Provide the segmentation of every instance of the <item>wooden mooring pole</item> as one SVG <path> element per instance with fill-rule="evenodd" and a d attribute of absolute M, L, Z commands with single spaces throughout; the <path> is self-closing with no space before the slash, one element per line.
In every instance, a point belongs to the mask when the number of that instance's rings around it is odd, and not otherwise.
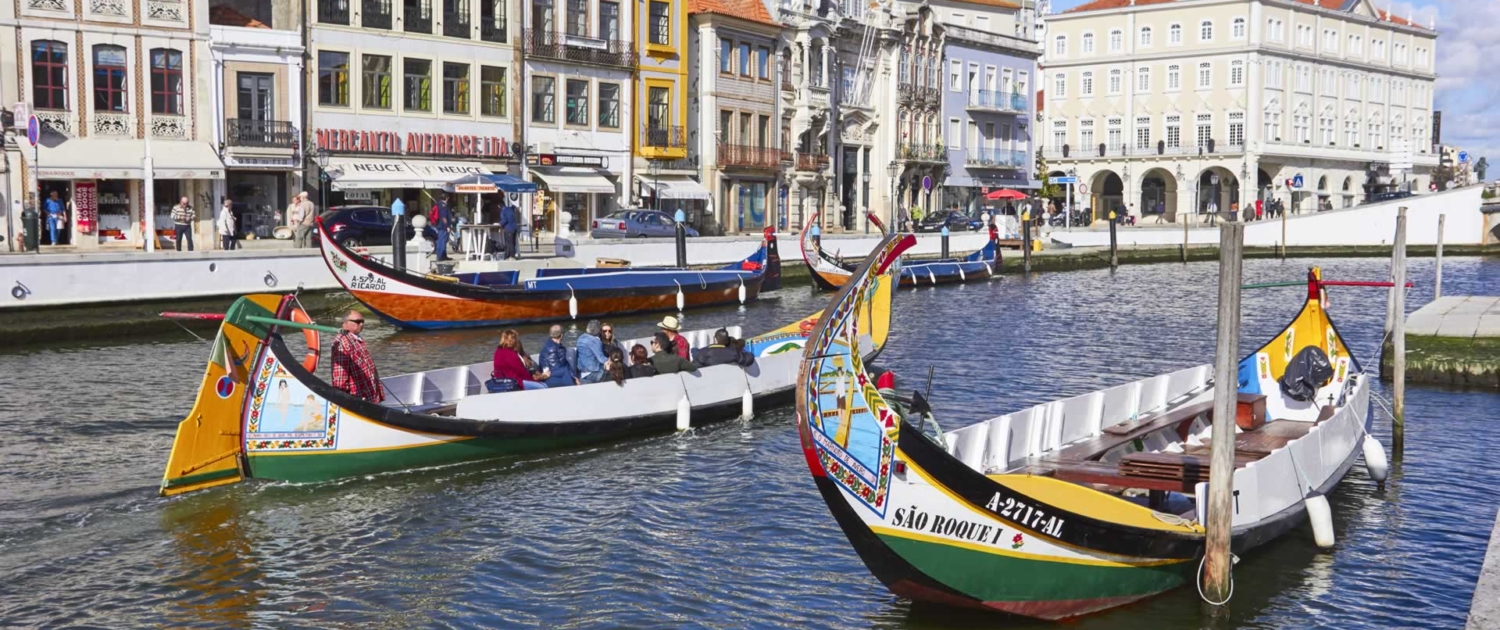
<path fill-rule="evenodd" d="M 1022 213 L 1022 223 L 1023 241 L 1022 245 L 1023 265 L 1023 271 L 1028 274 L 1031 270 L 1031 256 L 1032 244 L 1030 211 Z"/>
<path fill-rule="evenodd" d="M 1434 301 L 1441 297 L 1442 281 L 1443 244 L 1445 225 L 1445 214 L 1439 214 L 1435 259 Z"/>
<path fill-rule="evenodd" d="M 1110 256 L 1109 258 L 1111 270 L 1118 267 L 1117 226 L 1116 214 L 1112 209 L 1109 214 Z"/>
<path fill-rule="evenodd" d="M 1184 263 L 1188 262 L 1188 253 L 1189 231 L 1188 222 L 1184 215 L 1179 214 L 1179 218 L 1182 219 L 1183 231 L 1183 241 L 1181 249 L 1181 259 Z"/>
<path fill-rule="evenodd" d="M 1238 394 L 1237 365 L 1240 319 L 1240 303 L 1243 269 L 1243 224 L 1238 222 L 1222 222 L 1221 229 L 1218 312 L 1215 369 L 1214 413 L 1212 427 L 1210 472 L 1206 524 L 1207 534 L 1203 581 L 1203 593 L 1209 603 L 1228 601 L 1230 592 L 1232 563 L 1231 542 L 1235 440 L 1235 422 Z"/>
<path fill-rule="evenodd" d="M 1281 225 L 1280 255 L 1280 258 L 1284 260 L 1286 258 L 1287 246 L 1287 222 L 1284 208 L 1280 213 Z"/>
<path fill-rule="evenodd" d="M 1406 253 L 1406 206 L 1398 209 L 1395 240 L 1392 257 L 1393 276 L 1391 322 L 1393 358 L 1393 432 L 1392 457 L 1395 464 L 1399 465 L 1403 461 L 1404 441 L 1405 366 L 1405 339 Z"/>

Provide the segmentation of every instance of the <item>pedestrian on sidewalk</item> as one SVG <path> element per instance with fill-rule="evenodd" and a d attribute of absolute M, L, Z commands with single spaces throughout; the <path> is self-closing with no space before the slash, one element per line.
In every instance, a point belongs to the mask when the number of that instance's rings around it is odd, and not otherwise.
<path fill-rule="evenodd" d="M 68 215 L 66 203 L 61 200 L 59 191 L 53 189 L 44 203 L 44 209 L 46 216 L 50 244 L 54 246 L 58 245 L 58 233 L 65 230 Z M 37 241 L 40 242 L 40 234 Z"/>
<path fill-rule="evenodd" d="M 499 212 L 499 221 L 502 231 L 505 252 L 504 257 L 510 259 L 519 259 L 518 240 L 520 225 L 518 208 L 506 202 Z"/>
<path fill-rule="evenodd" d="M 188 252 L 194 251 L 193 232 L 193 224 L 196 214 L 189 201 L 189 197 L 184 196 L 180 198 L 179 203 L 171 208 L 170 217 L 174 225 L 174 229 L 177 251 L 182 251 L 183 242 L 186 240 Z"/>
<path fill-rule="evenodd" d="M 219 215 L 216 222 L 217 231 L 221 238 L 221 248 L 226 251 L 235 250 L 238 244 L 235 238 L 235 218 L 232 212 L 232 201 L 226 197 L 223 201 Z"/>
<path fill-rule="evenodd" d="M 435 202 L 430 213 L 430 218 L 437 233 L 435 248 L 435 261 L 447 261 L 447 246 L 449 238 L 449 228 L 453 220 L 453 215 L 449 205 L 447 193 L 440 193 L 439 197 Z"/>
<path fill-rule="evenodd" d="M 302 190 L 288 208 L 288 214 L 289 224 L 293 227 L 294 248 L 306 248 L 311 246 L 310 235 L 314 225 L 317 214 L 317 207 L 310 201 L 308 192 Z"/>

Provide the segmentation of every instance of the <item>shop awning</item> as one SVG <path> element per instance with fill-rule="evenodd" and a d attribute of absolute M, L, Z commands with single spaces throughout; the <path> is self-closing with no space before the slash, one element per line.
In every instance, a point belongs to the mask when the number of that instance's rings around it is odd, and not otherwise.
<path fill-rule="evenodd" d="M 708 190 L 695 180 L 682 176 L 664 176 L 657 179 L 638 175 L 638 179 L 646 189 L 651 190 L 655 194 L 659 190 L 660 199 L 710 200 L 710 194 Z"/>
<path fill-rule="evenodd" d="M 423 178 L 412 171 L 406 162 L 394 159 L 346 157 L 330 158 L 328 170 L 333 178 L 332 185 L 335 190 L 422 188 L 426 187 Z"/>
<path fill-rule="evenodd" d="M 477 162 L 445 161 L 413 160 L 408 159 L 406 163 L 410 170 L 422 180 L 424 188 L 439 189 L 448 183 L 465 175 L 476 174 L 490 174 L 490 171 Z"/>
<path fill-rule="evenodd" d="M 146 151 L 145 140 L 114 140 L 69 138 L 53 143 L 53 136 L 39 144 L 37 170 L 39 179 L 145 179 L 144 162 Z M 153 177 L 160 179 L 224 179 L 224 166 L 209 143 L 192 141 L 153 141 L 151 146 L 153 161 Z M 31 151 L 22 151 L 27 160 L 31 157 Z"/>
<path fill-rule="evenodd" d="M 603 176 L 601 169 L 578 167 L 546 168 L 537 167 L 532 169 L 532 173 L 542 180 L 551 192 L 615 194 L 616 190 L 614 183 Z"/>

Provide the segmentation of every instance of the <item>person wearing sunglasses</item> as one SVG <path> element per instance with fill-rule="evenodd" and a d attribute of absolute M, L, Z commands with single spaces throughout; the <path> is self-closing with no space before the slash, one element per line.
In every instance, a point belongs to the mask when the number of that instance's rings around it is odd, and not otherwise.
<path fill-rule="evenodd" d="M 365 323 L 364 315 L 357 311 L 350 311 L 343 320 L 341 330 L 332 344 L 332 386 L 356 397 L 375 403 L 381 403 L 385 397 L 383 386 L 379 378 L 377 369 L 365 342 L 360 335 Z"/>

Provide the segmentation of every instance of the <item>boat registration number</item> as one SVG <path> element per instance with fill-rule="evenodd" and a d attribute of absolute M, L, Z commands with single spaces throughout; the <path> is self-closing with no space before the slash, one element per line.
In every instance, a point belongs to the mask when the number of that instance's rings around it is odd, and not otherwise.
<path fill-rule="evenodd" d="M 1003 518 L 1022 526 L 1052 537 L 1061 537 L 1065 520 L 1054 515 L 1048 515 L 1041 509 L 1013 497 L 1003 496 L 1001 492 L 996 492 L 985 506 L 989 511 Z"/>

